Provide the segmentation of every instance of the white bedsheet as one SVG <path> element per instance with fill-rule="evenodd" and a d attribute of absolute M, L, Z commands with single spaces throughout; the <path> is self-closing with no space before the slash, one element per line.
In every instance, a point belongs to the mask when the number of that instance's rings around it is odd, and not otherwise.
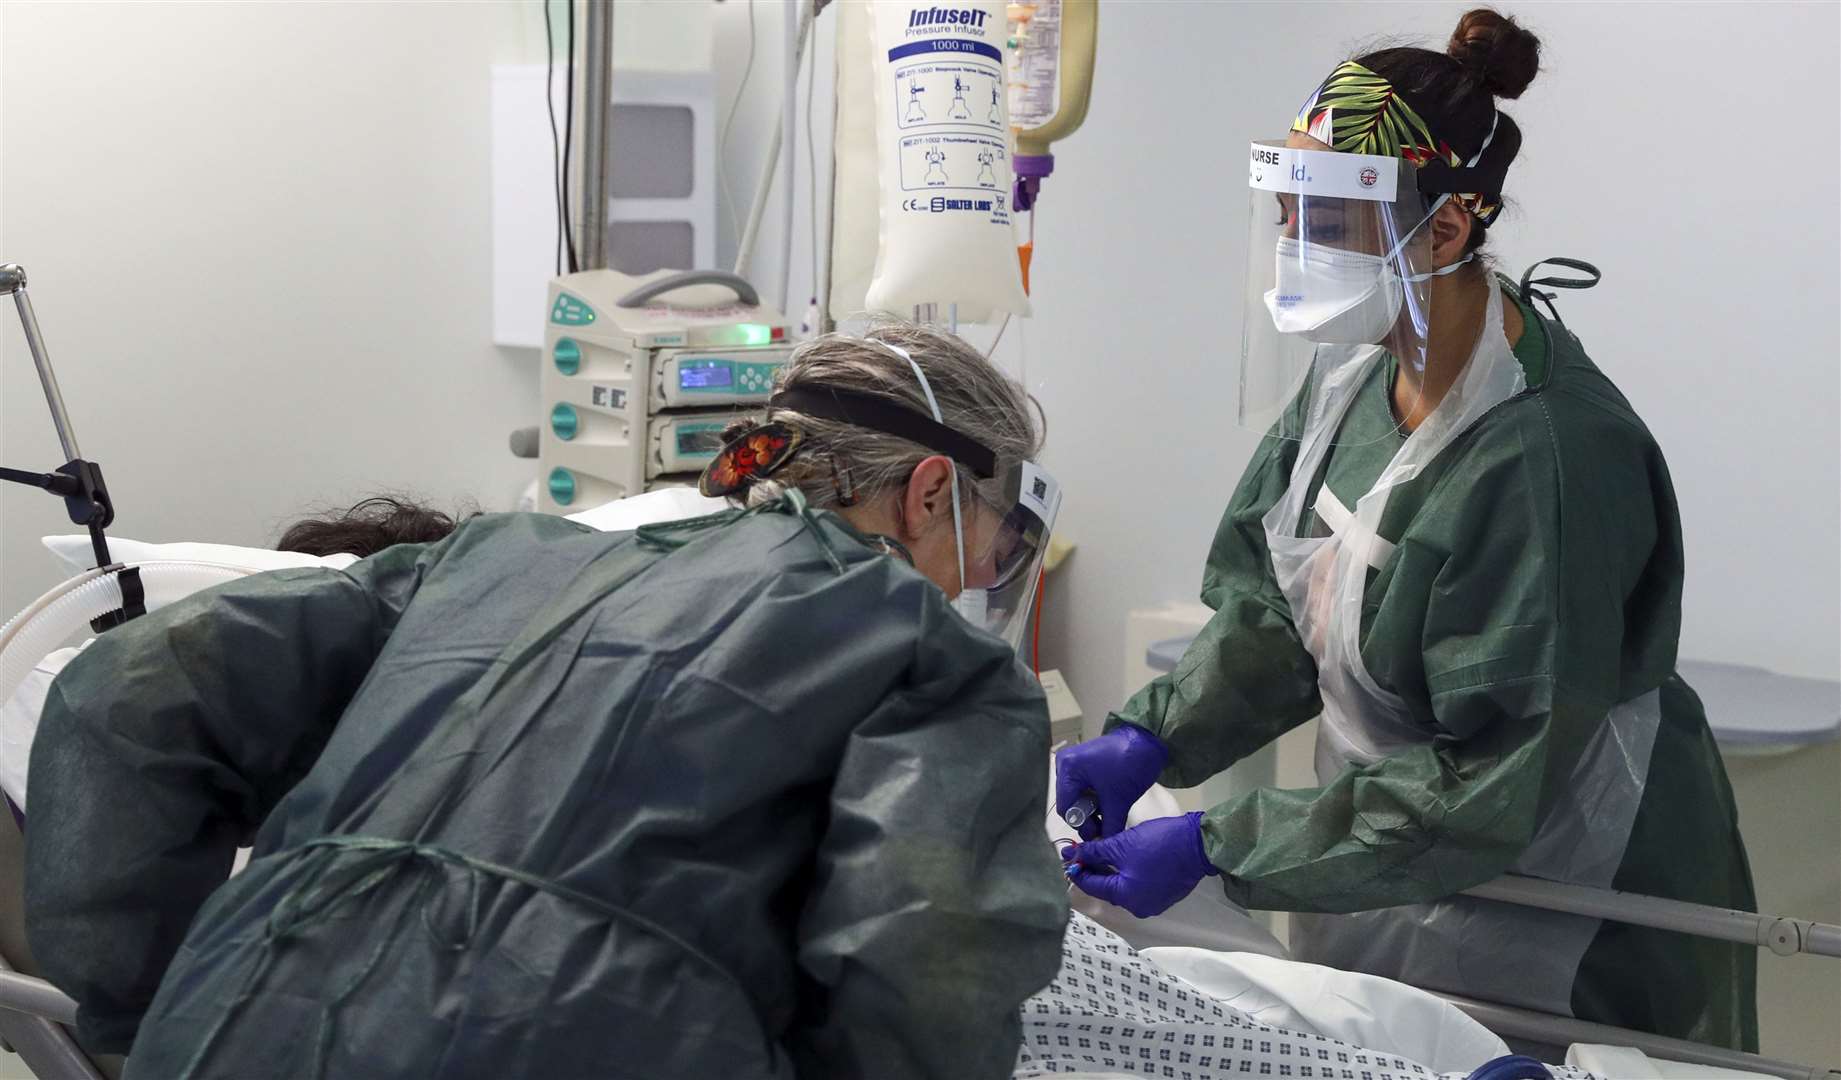
<path fill-rule="evenodd" d="M 1027 1001 L 1021 1010 L 1022 1040 L 1014 1076 L 1020 1080 L 1051 1076 L 1160 1077 L 1170 1080 L 1238 1080 L 1252 1076 L 1306 1080 L 1459 1080 L 1486 1058 L 1441 1071 L 1392 1050 L 1367 1048 L 1318 1033 L 1283 1029 L 1259 1021 L 1136 954 L 1121 938 L 1076 912 L 1064 940 L 1062 967 L 1050 986 Z M 1589 1080 L 1591 1074 L 1565 1066 L 1553 1066 L 1557 1080 Z"/>
<path fill-rule="evenodd" d="M 1176 947 L 1145 950 L 1144 959 L 1257 1021 L 1276 1027 L 1322 1035 L 1360 1046 L 1386 1050 L 1421 1063 L 1438 1072 L 1467 1072 L 1490 1060 L 1512 1052 L 1501 1039 L 1454 1006 L 1422 990 L 1384 978 L 1266 956 Z"/>
<path fill-rule="evenodd" d="M 35 665 L 9 699 L 0 705 L 0 789 L 24 812 L 27 802 L 27 776 L 30 751 L 50 687 L 57 674 L 90 642 L 86 640 L 78 646 L 54 650 Z"/>
<path fill-rule="evenodd" d="M 1636 1048 L 1588 1044 L 1575 1044 L 1568 1051 L 1566 1064 L 1619 1080 L 1775 1080 L 1765 1074 L 1654 1059 Z"/>

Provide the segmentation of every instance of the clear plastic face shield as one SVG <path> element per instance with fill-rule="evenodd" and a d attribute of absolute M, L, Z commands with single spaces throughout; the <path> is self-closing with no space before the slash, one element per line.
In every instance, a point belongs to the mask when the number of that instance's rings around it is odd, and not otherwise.
<path fill-rule="evenodd" d="M 1330 380 L 1362 378 L 1387 353 L 1397 360 L 1396 418 L 1410 409 L 1426 365 L 1429 281 L 1433 276 L 1428 200 L 1416 186 L 1416 168 L 1401 157 L 1294 148 L 1278 140 L 1251 143 L 1249 181 L 1251 208 L 1239 407 L 1241 425 L 1282 438 L 1301 439 L 1312 418 L 1301 395 Z M 1371 439 L 1393 434 L 1370 430 L 1356 438 Z"/>
<path fill-rule="evenodd" d="M 1019 649 L 1033 610 L 1041 569 L 1061 502 L 1061 487 L 1047 471 L 1027 460 L 1005 473 L 1002 506 L 994 506 L 982 497 L 964 498 L 956 465 L 952 473 L 953 520 L 961 589 L 953 605 L 963 617 Z M 936 423 L 944 425 L 941 411 L 922 368 L 904 351 L 885 344 L 907 361 L 922 389 Z"/>
<path fill-rule="evenodd" d="M 862 342 L 882 349 L 907 363 L 929 408 L 926 415 L 877 395 L 825 385 L 782 387 L 769 401 L 773 406 L 893 435 L 916 443 L 951 460 L 952 521 L 959 588 L 954 607 L 970 621 L 1019 648 L 1032 614 L 1041 570 L 1061 501 L 1061 487 L 1043 467 L 1026 460 L 1000 470 L 996 452 L 979 440 L 947 426 L 925 372 L 904 348 L 875 338 L 861 338 Z M 709 497 L 732 496 L 773 474 L 799 453 L 806 437 L 797 428 L 776 422 L 755 425 L 735 436 L 699 478 L 699 493 Z M 961 482 L 961 469 L 977 478 L 975 485 Z M 901 545 L 883 537 L 892 554 Z"/>
<path fill-rule="evenodd" d="M 1034 462 L 1023 462 L 1011 470 L 1005 479 L 1006 508 L 1000 510 L 975 497 L 965 505 L 973 513 L 973 523 L 962 528 L 963 589 L 955 605 L 963 616 L 1020 649 L 1032 616 L 1042 567 L 1061 500 L 1061 490 L 1054 478 Z"/>

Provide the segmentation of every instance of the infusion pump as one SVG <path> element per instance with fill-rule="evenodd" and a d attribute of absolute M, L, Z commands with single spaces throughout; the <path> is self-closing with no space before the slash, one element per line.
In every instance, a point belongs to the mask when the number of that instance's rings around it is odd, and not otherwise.
<path fill-rule="evenodd" d="M 761 408 L 771 393 L 775 375 L 792 350 L 785 316 L 762 305 L 754 289 L 742 278 L 718 271 L 660 272 L 634 277 L 606 269 L 565 275 L 551 281 L 541 386 L 546 416 L 540 428 L 539 507 L 546 512 L 569 514 L 657 487 L 690 484 L 721 448 L 721 433 L 736 415 Z"/>

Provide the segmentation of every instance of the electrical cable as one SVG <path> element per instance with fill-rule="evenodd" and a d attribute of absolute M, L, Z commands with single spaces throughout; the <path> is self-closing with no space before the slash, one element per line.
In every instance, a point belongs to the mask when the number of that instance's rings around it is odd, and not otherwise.
<path fill-rule="evenodd" d="M 717 163 L 718 184 L 732 223 L 738 233 L 744 226 L 735 206 L 726 166 L 727 154 L 734 120 L 744 96 L 751 75 L 756 52 L 755 0 L 748 0 L 748 47 L 743 70 L 735 95 L 724 121 L 719 141 Z"/>
<path fill-rule="evenodd" d="M 998 346 L 1001 342 L 1014 315 L 1006 313 L 1005 318 L 991 344 L 984 354 L 987 361 L 992 359 Z"/>
<path fill-rule="evenodd" d="M 560 277 L 563 265 L 563 241 L 566 228 L 563 217 L 564 194 L 562 188 L 561 148 L 554 108 L 553 83 L 554 36 L 550 0 L 543 0 L 546 37 L 546 65 L 545 100 L 552 141 L 553 163 L 552 181 L 556 230 L 555 247 L 555 271 Z"/>
<path fill-rule="evenodd" d="M 819 281 L 818 179 L 816 169 L 816 146 L 812 111 L 817 61 L 816 51 L 809 42 L 804 49 L 810 64 L 808 69 L 804 118 L 808 163 L 808 174 L 811 277 L 811 294 L 810 307 L 816 307 Z M 816 37 L 816 11 L 810 33 Z M 822 332 L 822 328 L 815 327 L 814 332 Z"/>
<path fill-rule="evenodd" d="M 567 34 L 566 97 L 563 134 L 562 209 L 568 272 L 573 273 L 580 269 L 573 229 L 574 225 L 569 196 L 569 184 L 572 159 L 574 85 L 576 61 L 575 0 L 568 0 Z"/>

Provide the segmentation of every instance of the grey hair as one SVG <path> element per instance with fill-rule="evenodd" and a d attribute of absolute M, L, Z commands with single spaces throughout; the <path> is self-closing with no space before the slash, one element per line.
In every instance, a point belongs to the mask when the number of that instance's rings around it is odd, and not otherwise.
<path fill-rule="evenodd" d="M 1011 467 L 1038 454 L 1043 438 L 1039 404 L 975 349 L 957 337 L 916 323 L 890 321 L 876 324 L 864 337 L 830 333 L 802 344 L 775 377 L 775 391 L 809 385 L 873 394 L 932 419 L 932 409 L 903 352 L 909 355 L 926 376 L 946 426 L 989 447 L 997 457 L 998 477 L 982 480 L 963 464 L 957 464 L 962 498 L 978 497 L 995 507 L 1004 508 L 1003 476 Z M 814 508 L 836 509 L 847 492 L 859 503 L 872 501 L 905 484 L 921 461 L 940 452 L 901 437 L 770 405 L 763 416 L 745 417 L 729 427 L 724 442 L 757 423 L 787 422 L 805 433 L 805 444 L 783 468 L 747 491 L 746 501 L 751 506 L 779 498 L 788 488 L 798 488 Z"/>

